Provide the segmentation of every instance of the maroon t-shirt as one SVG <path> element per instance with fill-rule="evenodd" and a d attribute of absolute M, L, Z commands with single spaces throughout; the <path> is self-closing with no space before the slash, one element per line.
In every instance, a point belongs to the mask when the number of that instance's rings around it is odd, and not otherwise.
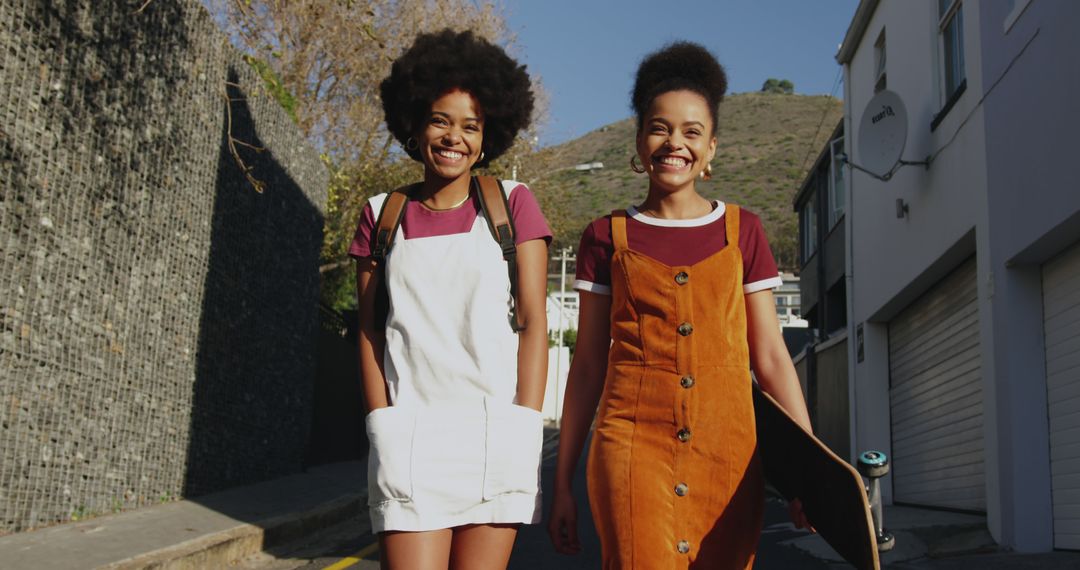
<path fill-rule="evenodd" d="M 699 218 L 682 220 L 673 220 L 653 218 L 640 213 L 633 207 L 628 208 L 626 228 L 629 248 L 671 266 L 693 265 L 726 246 L 726 221 L 724 202 L 716 201 L 712 212 Z M 611 294 L 611 260 L 614 253 L 614 246 L 611 234 L 611 215 L 594 220 L 583 233 L 578 250 L 575 289 L 603 294 Z M 740 209 L 739 246 L 743 260 L 743 275 L 744 293 L 751 293 L 780 286 L 782 282 L 759 217 L 744 209 Z"/>
<path fill-rule="evenodd" d="M 475 192 L 471 191 L 468 202 L 453 210 L 435 211 L 426 208 L 417 201 L 407 201 L 404 216 L 396 239 L 415 239 L 466 233 L 471 231 L 480 211 L 480 201 Z M 503 180 L 504 188 L 513 186 L 508 196 L 509 214 L 513 218 L 515 233 L 515 242 L 519 244 L 534 239 L 544 239 L 550 243 L 552 234 L 534 196 L 524 184 Z M 375 225 L 375 215 L 369 202 L 364 206 L 359 224 L 348 252 L 354 258 L 370 257 Z"/>

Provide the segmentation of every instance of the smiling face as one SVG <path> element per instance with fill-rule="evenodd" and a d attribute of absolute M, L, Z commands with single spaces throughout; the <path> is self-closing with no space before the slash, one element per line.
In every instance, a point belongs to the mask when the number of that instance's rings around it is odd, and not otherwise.
<path fill-rule="evenodd" d="M 471 168 L 478 160 L 482 149 L 483 137 L 483 116 L 478 104 L 471 94 L 458 90 L 453 90 L 435 99 L 423 129 L 417 137 L 419 152 L 428 173 L 449 180 L 470 175 Z"/>
<path fill-rule="evenodd" d="M 693 185 L 695 180 L 714 156 L 717 142 L 713 135 L 714 125 L 706 98 L 686 89 L 659 94 L 651 103 L 648 113 L 644 116 L 637 137 L 637 153 L 649 176 L 652 186 L 673 192 Z"/>

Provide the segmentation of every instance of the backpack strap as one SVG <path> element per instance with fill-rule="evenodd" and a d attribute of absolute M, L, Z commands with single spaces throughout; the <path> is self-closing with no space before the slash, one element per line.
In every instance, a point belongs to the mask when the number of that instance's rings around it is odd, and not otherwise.
<path fill-rule="evenodd" d="M 371 252 L 371 257 L 375 261 L 378 278 L 376 288 L 374 309 L 376 322 L 384 326 L 389 312 L 389 295 L 386 283 L 385 260 L 391 249 L 398 229 L 404 216 L 405 207 L 410 198 L 412 191 L 416 184 L 399 188 L 387 195 L 376 218 L 374 242 Z"/>
<path fill-rule="evenodd" d="M 475 176 L 472 181 L 480 199 L 480 205 L 490 232 L 502 251 L 503 257 L 507 264 L 512 302 L 509 315 L 510 326 L 516 333 L 526 329 L 520 323 L 517 316 L 518 282 L 518 274 L 516 260 L 516 253 L 515 232 L 512 218 L 509 214 L 509 208 L 506 195 L 502 188 L 501 182 L 490 176 Z"/>
<path fill-rule="evenodd" d="M 408 201 L 413 185 L 409 185 L 398 189 L 389 194 L 386 198 L 376 220 L 375 238 L 371 252 L 371 256 L 380 266 L 384 261 L 391 248 L 398 229 L 404 216 L 405 206 Z"/>

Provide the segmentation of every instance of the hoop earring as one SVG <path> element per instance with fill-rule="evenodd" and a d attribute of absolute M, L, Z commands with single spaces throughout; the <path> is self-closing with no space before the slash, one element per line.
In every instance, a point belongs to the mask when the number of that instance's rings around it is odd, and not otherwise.
<path fill-rule="evenodd" d="M 645 167 L 636 163 L 637 156 L 636 154 L 631 157 L 630 162 L 630 169 L 634 172 L 640 174 L 646 172 Z"/>
<path fill-rule="evenodd" d="M 712 177 L 712 173 L 711 162 L 701 171 L 700 175 L 703 180 L 710 180 Z"/>
<path fill-rule="evenodd" d="M 408 151 L 414 151 L 418 149 L 418 141 L 413 137 L 409 137 L 405 142 L 403 146 Z"/>

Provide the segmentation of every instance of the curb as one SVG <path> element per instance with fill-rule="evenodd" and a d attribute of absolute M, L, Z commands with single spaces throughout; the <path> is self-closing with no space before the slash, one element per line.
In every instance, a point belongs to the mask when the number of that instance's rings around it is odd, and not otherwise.
<path fill-rule="evenodd" d="M 102 570 L 154 569 L 169 570 L 215 568 L 234 565 L 239 561 L 268 549 L 297 540 L 366 512 L 366 493 L 357 493 L 342 497 L 300 513 L 280 516 L 255 523 L 240 523 L 236 527 L 98 567 Z"/>
<path fill-rule="evenodd" d="M 141 568 L 164 569 L 194 569 L 235 567 L 246 559 L 270 549 L 285 547 L 328 528 L 363 516 L 367 509 L 365 462 L 355 461 L 317 466 L 300 473 L 198 497 L 0 537 L 0 566 L 7 570 L 50 568 L 92 568 L 119 570 Z"/>

